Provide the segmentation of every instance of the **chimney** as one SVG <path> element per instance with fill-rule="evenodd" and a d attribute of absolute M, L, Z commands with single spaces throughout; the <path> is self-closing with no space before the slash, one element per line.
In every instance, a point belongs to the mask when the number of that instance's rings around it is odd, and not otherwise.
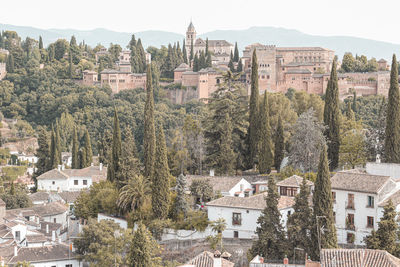
<path fill-rule="evenodd" d="M 46 232 L 48 235 L 49 231 L 49 224 L 46 224 Z"/>
<path fill-rule="evenodd" d="M 221 254 L 218 250 L 214 252 L 214 259 L 213 263 L 214 261 L 213 267 L 222 267 L 222 261 Z"/>
<path fill-rule="evenodd" d="M 61 165 L 58 165 L 58 171 L 61 171 Z"/>
<path fill-rule="evenodd" d="M 264 263 L 264 258 L 262 257 L 259 258 L 260 263 Z"/>
<path fill-rule="evenodd" d="M 54 229 L 52 232 L 52 242 L 55 242 L 56 240 L 56 235 Z"/>
<path fill-rule="evenodd" d="M 16 246 L 14 246 L 14 257 L 17 257 L 18 255 L 18 247 Z"/>
<path fill-rule="evenodd" d="M 289 259 L 285 256 L 284 260 L 283 258 L 283 263 L 284 265 L 288 265 L 289 263 Z"/>
<path fill-rule="evenodd" d="M 103 165 L 104 164 L 100 163 L 99 168 L 100 171 L 102 171 Z"/>
<path fill-rule="evenodd" d="M 214 169 L 210 169 L 210 176 L 212 176 L 213 178 L 214 174 Z"/>

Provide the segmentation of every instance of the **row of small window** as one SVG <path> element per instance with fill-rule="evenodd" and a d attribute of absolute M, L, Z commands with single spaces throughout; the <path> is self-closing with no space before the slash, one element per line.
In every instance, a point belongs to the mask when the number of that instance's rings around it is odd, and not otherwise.
<path fill-rule="evenodd" d="M 79 185 L 79 180 L 74 180 L 74 185 Z M 87 185 L 87 180 L 83 180 L 82 184 L 85 185 Z M 52 185 L 55 185 L 55 181 L 52 181 Z"/>
<path fill-rule="evenodd" d="M 349 229 L 355 230 L 354 225 L 355 227 L 354 220 L 354 214 L 348 214 L 346 220 L 346 228 Z M 374 217 L 370 216 L 367 216 L 367 223 L 366 227 L 369 228 L 373 228 L 374 226 Z M 333 212 L 334 220 L 336 223 L 336 214 L 337 213 Z"/>
<path fill-rule="evenodd" d="M 71 264 L 66 264 L 65 267 L 73 267 L 73 265 Z M 50 266 L 53 267 L 58 267 L 56 266 Z"/>
<path fill-rule="evenodd" d="M 354 194 L 349 193 L 348 196 L 347 200 L 347 204 L 346 208 L 350 208 L 354 209 Z M 367 203 L 366 207 L 371 208 L 375 207 L 374 206 L 374 197 L 372 196 L 367 196 Z M 332 192 L 332 198 L 333 202 L 336 202 L 336 192 Z"/>

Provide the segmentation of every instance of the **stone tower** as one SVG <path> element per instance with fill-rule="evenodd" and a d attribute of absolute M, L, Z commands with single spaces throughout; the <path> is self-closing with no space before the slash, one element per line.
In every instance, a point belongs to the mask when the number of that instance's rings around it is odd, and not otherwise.
<path fill-rule="evenodd" d="M 193 45 L 195 43 L 196 39 L 196 32 L 193 24 L 191 20 L 186 33 L 186 38 L 185 42 L 187 54 L 188 58 L 190 56 L 191 44 L 193 41 Z"/>

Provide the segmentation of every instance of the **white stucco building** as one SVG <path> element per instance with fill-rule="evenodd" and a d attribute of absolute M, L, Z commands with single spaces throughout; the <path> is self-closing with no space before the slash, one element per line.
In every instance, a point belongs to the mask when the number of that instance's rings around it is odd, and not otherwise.
<path fill-rule="evenodd" d="M 102 166 L 102 164 L 99 166 L 92 166 L 82 169 L 67 169 L 62 166 L 60 166 L 56 169 L 51 170 L 41 175 L 37 178 L 38 188 L 39 190 L 50 191 L 56 191 L 60 192 L 67 191 L 79 191 L 84 189 L 88 189 L 92 184 L 106 179 L 107 173 L 107 168 Z"/>

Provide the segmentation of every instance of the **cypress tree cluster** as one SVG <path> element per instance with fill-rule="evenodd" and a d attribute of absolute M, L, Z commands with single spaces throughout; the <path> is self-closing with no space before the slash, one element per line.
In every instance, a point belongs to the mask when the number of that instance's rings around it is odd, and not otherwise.
<path fill-rule="evenodd" d="M 169 195 L 170 185 L 169 181 L 170 177 L 168 164 L 166 143 L 163 129 L 160 126 L 158 130 L 156 149 L 156 157 L 154 165 L 154 174 L 152 178 L 152 206 L 154 217 L 160 219 L 164 219 L 168 216 L 169 199 Z"/>
<path fill-rule="evenodd" d="M 313 213 L 314 226 L 312 229 L 312 243 L 316 247 L 311 251 L 315 253 L 312 258 L 319 259 L 319 244 L 321 248 L 337 248 L 337 237 L 333 214 L 333 208 L 332 197 L 331 184 L 328 161 L 326 145 L 320 154 L 320 159 L 313 197 Z M 323 232 L 321 232 L 321 227 L 325 228 Z"/>
<path fill-rule="evenodd" d="M 277 126 L 275 139 L 274 152 L 274 164 L 275 168 L 279 173 L 280 169 L 281 163 L 284 157 L 285 151 L 284 136 L 284 132 L 283 130 L 282 119 L 280 115 L 278 119 L 278 124 Z"/>
<path fill-rule="evenodd" d="M 56 123 L 56 127 L 55 129 L 53 125 L 52 127 L 50 145 L 50 168 L 53 169 L 59 167 L 57 166 L 61 164 L 61 150 L 60 137 L 58 123 Z"/>
<path fill-rule="evenodd" d="M 72 161 L 71 168 L 74 169 L 78 169 L 80 165 L 79 164 L 79 160 L 78 156 L 79 150 L 79 146 L 77 132 L 76 127 L 74 127 L 73 136 L 73 138 L 72 143 L 73 141 L 72 148 Z"/>
<path fill-rule="evenodd" d="M 259 171 L 261 174 L 266 173 L 270 173 L 272 167 L 274 163 L 274 158 L 273 151 L 272 138 L 270 122 L 269 115 L 268 101 L 267 92 L 264 93 L 264 98 L 262 106 L 260 110 L 260 144 L 258 153 L 259 163 Z"/>
<path fill-rule="evenodd" d="M 35 173 L 33 177 L 35 183 L 35 187 L 37 187 L 37 182 L 36 178 L 42 174 L 52 169 L 51 166 L 50 150 L 49 145 L 50 141 L 49 140 L 48 133 L 43 129 L 41 129 L 39 133 L 38 140 L 38 149 L 36 150 L 36 154 L 35 154 L 38 159 L 37 163 L 36 164 L 36 169 Z"/>
<path fill-rule="evenodd" d="M 112 146 L 112 150 L 111 157 L 109 161 L 109 165 L 107 171 L 107 179 L 112 182 L 116 180 L 116 173 L 118 173 L 119 169 L 119 165 L 121 154 L 122 149 L 121 146 L 121 134 L 118 116 L 116 109 L 114 107 L 114 116 L 113 131 Z"/>
<path fill-rule="evenodd" d="M 391 163 L 400 163 L 400 97 L 398 79 L 398 66 L 397 62 L 396 55 L 393 55 L 391 71 L 390 78 L 390 86 L 388 96 L 387 113 L 385 135 L 385 161 Z"/>
<path fill-rule="evenodd" d="M 144 176 L 150 180 L 154 172 L 155 149 L 156 145 L 155 134 L 154 111 L 154 100 L 152 84 L 151 66 L 149 65 L 147 70 L 146 93 L 146 100 L 144 112 L 144 135 L 143 139 L 144 157 L 144 168 L 145 166 Z"/>
<path fill-rule="evenodd" d="M 233 59 L 234 62 L 239 62 L 239 52 L 237 42 L 235 42 L 234 54 Z"/>
<path fill-rule="evenodd" d="M 258 64 L 257 59 L 256 50 L 254 49 L 252 57 L 251 82 L 250 108 L 249 120 L 248 137 L 249 150 L 248 157 L 248 167 L 253 168 L 256 161 L 257 151 L 259 140 L 259 97 L 258 71 Z"/>
<path fill-rule="evenodd" d="M 325 98 L 324 115 L 324 123 L 327 127 L 325 134 L 326 138 L 328 142 L 328 152 L 329 165 L 331 171 L 337 168 L 339 160 L 339 153 L 340 139 L 339 132 L 340 124 L 339 95 L 338 81 L 336 67 L 336 57 L 333 62 L 332 67 L 330 78 L 328 82 Z"/>
<path fill-rule="evenodd" d="M 134 35 L 133 34 L 129 43 L 129 47 L 131 51 L 131 59 L 132 72 L 135 73 L 144 73 L 146 69 L 146 58 L 145 51 L 142 45 L 141 39 L 139 38 L 137 42 Z"/>
<path fill-rule="evenodd" d="M 217 168 L 217 172 L 221 175 L 231 175 L 234 173 L 235 161 L 232 159 L 236 158 L 235 152 L 233 151 L 232 130 L 232 123 L 231 119 L 227 113 L 225 115 L 224 122 L 221 135 L 221 141 L 219 154 L 217 158 L 218 159 Z"/>
<path fill-rule="evenodd" d="M 93 163 L 92 157 L 93 159 L 93 154 L 92 149 L 90 137 L 88 130 L 86 129 L 84 137 L 85 143 L 86 161 L 87 164 L 86 167 L 91 165 L 92 161 Z"/>

